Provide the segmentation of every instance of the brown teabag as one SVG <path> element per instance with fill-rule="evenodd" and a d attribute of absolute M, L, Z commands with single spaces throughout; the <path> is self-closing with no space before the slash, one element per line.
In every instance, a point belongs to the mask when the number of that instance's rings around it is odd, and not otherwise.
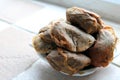
<path fill-rule="evenodd" d="M 100 30 L 102 27 L 103 29 L 102 19 L 101 21 L 100 16 L 95 13 L 91 12 L 81 8 L 75 7 L 71 7 L 73 8 L 68 8 L 66 12 L 66 16 L 68 21 L 72 23 L 71 24 L 79 28 L 84 30 L 86 32 L 91 34 L 96 32 Z"/>
<path fill-rule="evenodd" d="M 33 39 L 33 46 L 38 53 L 42 54 L 49 53 L 51 50 L 56 48 L 56 46 L 54 42 L 46 42 L 42 39 L 41 38 L 39 33 L 38 35 L 36 35 Z"/>
<path fill-rule="evenodd" d="M 39 30 L 39 34 L 38 32 L 37 37 L 36 35 L 33 39 L 33 45 L 36 51 L 42 54 L 49 53 L 49 52 L 57 47 L 56 45 L 51 38 L 50 34 L 50 30 L 52 26 L 56 21 L 57 23 L 57 20 L 50 22 L 49 24 Z M 59 19 L 58 21 L 65 21 L 63 19 Z"/>
<path fill-rule="evenodd" d="M 44 40 L 44 41 L 49 43 L 53 42 L 50 35 L 50 23 L 49 25 L 44 27 L 41 29 L 40 28 L 39 34 L 42 40 Z"/>
<path fill-rule="evenodd" d="M 84 55 L 79 53 L 79 54 L 72 53 L 67 51 L 60 48 L 56 49 L 58 50 L 50 51 L 52 52 L 48 54 L 47 57 L 48 62 L 50 63 L 52 67 L 58 71 L 61 71 L 67 73 L 71 75 L 75 73 L 80 72 L 78 71 L 89 65 L 91 61 L 88 57 Z"/>
<path fill-rule="evenodd" d="M 33 45 L 37 52 L 41 53 L 42 54 L 49 53 L 51 50 L 56 48 L 56 44 L 52 41 L 50 34 L 50 32 L 51 24 L 48 24 L 48 25 L 44 27 L 41 29 L 40 30 L 38 35 L 33 38 Z"/>
<path fill-rule="evenodd" d="M 99 32 L 98 37 L 97 35 L 97 40 L 94 46 L 87 51 L 89 56 L 92 61 L 91 60 L 91 64 L 97 67 L 102 67 L 100 66 L 105 67 L 106 66 L 112 61 L 113 57 L 113 53 L 116 43 L 117 39 L 115 35 L 114 30 L 110 27 L 106 26 L 106 28 L 105 26 L 103 30 L 102 28 Z"/>
<path fill-rule="evenodd" d="M 57 22 L 56 22 L 52 25 L 50 33 L 51 33 L 51 37 L 54 42 L 55 42 L 57 46 L 61 47 L 73 52 L 81 52 L 86 50 L 94 44 L 95 38 L 89 34 L 88 34 L 77 28 L 76 27 L 66 23 L 67 22 L 59 21 Z"/>

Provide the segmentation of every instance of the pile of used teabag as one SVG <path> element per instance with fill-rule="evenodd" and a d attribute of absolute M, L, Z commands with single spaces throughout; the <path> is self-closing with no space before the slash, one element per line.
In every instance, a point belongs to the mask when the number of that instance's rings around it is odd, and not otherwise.
<path fill-rule="evenodd" d="M 113 57 L 113 53 L 116 43 L 117 39 L 114 31 L 113 28 L 105 24 L 104 24 L 99 15 L 97 15 L 97 14 L 81 8 L 75 7 L 71 7 L 73 8 L 68 8 L 66 11 L 66 19 L 68 20 L 61 19 L 57 19 L 59 20 L 52 21 L 46 26 L 41 29 L 40 30 L 38 34 L 33 38 L 33 45 L 36 51 L 41 54 L 46 54 L 46 57 L 51 66 L 56 70 L 59 71 L 72 75 L 79 72 L 79 71 L 90 67 L 88 66 L 99 67 L 104 67 L 106 66 L 112 61 Z"/>

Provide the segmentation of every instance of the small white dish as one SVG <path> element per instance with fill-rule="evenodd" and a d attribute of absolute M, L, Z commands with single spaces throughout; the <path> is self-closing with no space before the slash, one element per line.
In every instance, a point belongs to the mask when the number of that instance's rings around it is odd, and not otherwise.
<path fill-rule="evenodd" d="M 89 75 L 93 73 L 97 70 L 101 68 L 102 67 L 95 67 L 93 68 L 86 69 L 84 70 L 80 70 L 79 73 L 74 74 L 71 76 L 85 76 Z M 116 47 L 114 51 L 114 58 L 115 58 L 120 55 L 120 50 L 119 52 L 120 45 L 119 41 L 116 45 Z M 45 58 L 46 55 L 43 55 L 39 54 L 39 57 L 40 55 L 42 59 L 46 61 L 47 61 Z M 60 71 L 62 74 L 68 75 L 70 74 L 65 73 L 61 71 Z"/>
<path fill-rule="evenodd" d="M 72 75 L 73 76 L 85 76 L 89 75 L 93 73 L 98 69 L 100 68 L 96 67 L 94 68 L 92 68 L 85 70 L 78 71 L 80 72 Z M 62 73 L 66 75 L 70 75 L 69 74 L 59 71 Z"/>

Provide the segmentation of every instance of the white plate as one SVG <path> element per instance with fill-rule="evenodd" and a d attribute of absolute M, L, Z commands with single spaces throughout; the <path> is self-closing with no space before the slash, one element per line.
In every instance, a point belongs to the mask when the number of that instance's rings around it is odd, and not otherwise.
<path fill-rule="evenodd" d="M 85 76 L 89 75 L 93 73 L 98 69 L 100 68 L 95 67 L 97 68 L 86 69 L 88 70 L 83 70 L 79 71 L 80 72 L 72 75 L 73 76 Z M 69 74 L 62 72 L 60 72 L 66 75 L 70 75 Z"/>
<path fill-rule="evenodd" d="M 84 70 L 78 71 L 80 72 L 72 75 L 73 76 L 85 76 L 89 75 L 93 73 L 97 70 L 101 68 L 102 67 L 94 67 L 96 68 L 92 68 Z M 117 42 L 116 49 L 115 47 L 114 54 L 114 58 L 115 58 L 120 55 L 120 48 L 119 50 L 120 46 L 120 42 Z M 45 57 L 45 55 L 43 55 L 39 54 L 39 55 L 43 60 L 47 61 Z M 69 75 L 69 74 L 59 71 L 63 74 L 68 75 Z"/>

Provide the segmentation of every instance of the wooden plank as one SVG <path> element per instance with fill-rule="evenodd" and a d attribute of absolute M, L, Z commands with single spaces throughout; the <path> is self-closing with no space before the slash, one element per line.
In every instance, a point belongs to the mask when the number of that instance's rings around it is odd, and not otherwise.
<path fill-rule="evenodd" d="M 2 19 L 12 23 L 16 22 L 18 20 L 28 16 L 29 15 L 33 14 L 33 13 L 42 9 L 44 7 L 41 5 L 37 5 L 32 3 L 31 0 L 30 1 L 26 0 L 0 0 L 0 19 Z"/>
<path fill-rule="evenodd" d="M 11 25 L 5 22 L 1 21 L 0 22 L 0 31 L 1 31 L 10 27 Z"/>
<path fill-rule="evenodd" d="M 0 80 L 11 80 L 11 78 L 15 77 L 17 75 L 30 67 L 32 63 L 34 63 L 38 58 L 38 56 L 33 48 L 29 46 L 29 43 L 32 39 L 33 35 L 29 33 L 22 30 L 21 30 L 14 28 L 10 28 L 12 27 L 9 28 L 4 30 L 0 32 L 0 65 L 1 63 L 0 68 Z"/>

